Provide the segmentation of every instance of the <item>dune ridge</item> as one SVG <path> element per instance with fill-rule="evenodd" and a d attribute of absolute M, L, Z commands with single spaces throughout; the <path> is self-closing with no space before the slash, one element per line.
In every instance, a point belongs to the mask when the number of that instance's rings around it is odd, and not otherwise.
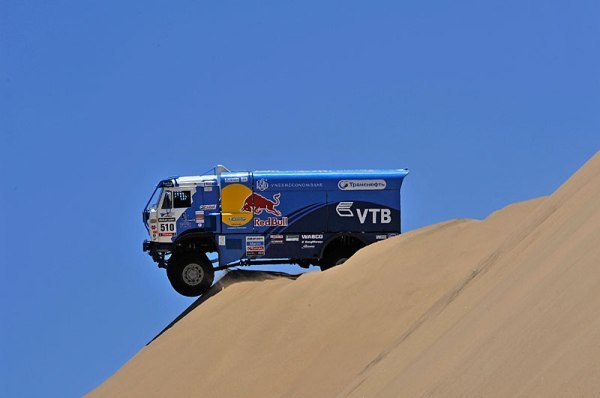
<path fill-rule="evenodd" d="M 260 281 L 239 279 L 222 287 L 136 355 L 88 396 L 160 396 L 363 397 L 431 396 L 448 397 L 483 396 L 592 396 L 600 394 L 600 318 L 597 314 L 600 301 L 600 157 L 598 153 L 552 195 L 508 206 L 481 221 L 465 219 L 453 220 L 420 229 L 364 248 L 342 266 L 320 273 L 308 273 L 295 279 L 262 277 Z"/>

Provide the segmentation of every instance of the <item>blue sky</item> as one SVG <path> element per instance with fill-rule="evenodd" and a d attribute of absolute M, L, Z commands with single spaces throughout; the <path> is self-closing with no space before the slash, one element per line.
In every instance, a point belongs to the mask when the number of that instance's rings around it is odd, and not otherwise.
<path fill-rule="evenodd" d="M 600 7 L 598 1 L 502 1 L 376 2 L 258 2 L 0 1 L 0 175 L 2 179 L 0 203 L 3 209 L 0 292 L 0 396 L 77 396 L 95 387 L 114 372 L 193 300 L 175 294 L 164 275 L 140 249 L 145 235 L 140 213 L 157 180 L 165 176 L 197 174 L 220 162 L 232 169 L 410 168 L 403 190 L 404 231 L 456 217 L 480 218 L 510 203 L 550 193 L 600 148 Z"/>

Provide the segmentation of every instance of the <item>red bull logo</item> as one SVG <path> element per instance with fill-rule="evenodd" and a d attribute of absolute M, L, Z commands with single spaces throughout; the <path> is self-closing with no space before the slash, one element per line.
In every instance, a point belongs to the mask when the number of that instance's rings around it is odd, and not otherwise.
<path fill-rule="evenodd" d="M 278 217 L 268 217 L 268 218 L 264 220 L 259 218 L 255 218 L 254 221 L 254 226 L 259 227 L 265 227 L 280 226 L 278 227 L 284 226 L 288 226 L 288 217 L 276 218 Z"/>
<path fill-rule="evenodd" d="M 245 199 L 242 207 L 240 211 L 248 212 L 252 212 L 256 215 L 260 214 L 264 211 L 268 213 L 276 216 L 281 217 L 282 213 L 275 208 L 281 203 L 279 199 L 281 194 L 279 193 L 273 195 L 273 200 L 270 200 L 265 197 L 261 195 L 256 193 L 252 193 Z"/>

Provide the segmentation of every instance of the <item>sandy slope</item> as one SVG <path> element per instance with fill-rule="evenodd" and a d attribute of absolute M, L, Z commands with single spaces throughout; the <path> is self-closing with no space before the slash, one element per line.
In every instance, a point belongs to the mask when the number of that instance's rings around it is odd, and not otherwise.
<path fill-rule="evenodd" d="M 268 396 L 304 397 L 311 396 L 441 396 L 600 396 L 600 186 L 600 158 L 598 154 L 552 196 L 508 206 L 482 221 L 456 220 L 420 229 L 366 248 L 341 267 L 322 273 L 305 274 L 296 280 L 282 278 L 234 283 L 201 304 L 128 362 L 120 370 L 89 395 L 94 396 Z"/>

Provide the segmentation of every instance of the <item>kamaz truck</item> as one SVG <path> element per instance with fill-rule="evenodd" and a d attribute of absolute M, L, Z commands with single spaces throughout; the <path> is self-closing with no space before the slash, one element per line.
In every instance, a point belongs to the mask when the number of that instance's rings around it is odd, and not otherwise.
<path fill-rule="evenodd" d="M 358 250 L 372 243 L 400 234 L 401 225 L 400 192 L 403 179 L 408 173 L 407 169 L 340 171 L 274 171 L 234 172 L 218 165 L 208 173 L 198 176 L 168 178 L 159 182 L 143 212 L 143 221 L 150 238 L 143 242 L 143 248 L 161 268 L 166 268 L 168 279 L 176 291 L 185 296 L 198 296 L 207 291 L 213 283 L 215 271 L 239 266 L 273 264 L 297 264 L 303 267 L 318 266 L 323 270 L 342 264 Z M 206 253 L 217 253 L 216 259 L 210 261 Z"/>

